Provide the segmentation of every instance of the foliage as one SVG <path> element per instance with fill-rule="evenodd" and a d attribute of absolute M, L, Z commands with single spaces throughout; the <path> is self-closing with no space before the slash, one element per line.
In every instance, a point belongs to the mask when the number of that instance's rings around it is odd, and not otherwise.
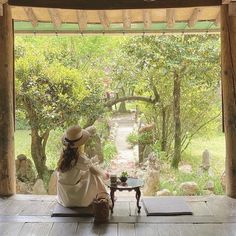
<path fill-rule="evenodd" d="M 114 80 L 120 82 L 121 79 L 124 87 L 131 82 L 132 86 L 133 94 L 151 97 L 157 101 L 155 105 L 150 104 L 138 103 L 139 109 L 143 113 L 147 123 L 154 122 L 156 125 L 155 139 L 161 143 L 161 149 L 166 152 L 168 156 L 171 156 L 173 148 L 174 128 L 173 105 L 173 83 L 176 73 L 181 79 L 181 119 L 182 127 L 181 131 L 182 147 L 182 151 L 186 149 L 193 137 L 201 132 L 203 133 L 213 129 L 218 121 L 218 115 L 221 108 L 220 102 L 221 98 L 219 91 L 220 66 L 219 63 L 219 37 L 214 35 L 190 36 L 157 36 L 133 37 L 125 41 L 122 48 L 123 58 L 126 62 L 122 62 L 122 65 L 128 64 L 135 78 L 135 83 L 132 76 L 123 75 L 119 77 L 114 77 Z M 113 71 L 119 71 L 120 65 L 117 65 Z M 122 69 L 122 73 L 126 70 Z"/>
<path fill-rule="evenodd" d="M 128 135 L 127 140 L 132 146 L 133 144 L 133 146 L 138 144 L 138 134 L 136 132 L 132 132 Z"/>
<path fill-rule="evenodd" d="M 105 142 L 103 150 L 104 157 L 104 161 L 105 165 L 108 165 L 113 157 L 117 154 L 116 146 L 114 145 L 115 144 L 109 141 L 108 141 L 106 142 Z"/>
<path fill-rule="evenodd" d="M 50 131 L 59 127 L 64 128 L 70 125 L 75 124 L 79 121 L 81 125 L 86 127 L 93 124 L 96 120 L 105 110 L 103 103 L 104 92 L 103 81 L 103 70 L 101 70 L 101 61 L 97 62 L 97 67 L 94 66 L 95 61 L 101 59 L 96 52 L 88 51 L 79 52 L 80 48 L 76 46 L 76 53 L 89 53 L 87 60 L 86 71 L 84 61 L 78 61 L 78 57 L 71 57 L 71 53 L 74 45 L 76 45 L 76 40 L 72 39 L 70 45 L 67 41 L 71 40 L 63 37 L 59 40 L 54 38 L 49 38 L 47 41 L 43 38 L 19 37 L 16 41 L 16 77 L 17 109 L 22 118 L 24 115 L 28 121 L 31 129 L 32 143 L 31 153 L 40 178 L 46 170 L 46 154 L 45 150 Z M 91 39 L 92 44 L 97 40 Z M 90 56 L 94 53 L 94 57 Z"/>
<path fill-rule="evenodd" d="M 128 172 L 127 171 L 123 171 L 120 176 L 121 177 L 128 177 Z"/>

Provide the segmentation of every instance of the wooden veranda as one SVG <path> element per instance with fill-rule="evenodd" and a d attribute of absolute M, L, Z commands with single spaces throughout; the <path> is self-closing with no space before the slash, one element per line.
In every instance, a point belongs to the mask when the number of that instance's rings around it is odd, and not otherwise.
<path fill-rule="evenodd" d="M 0 198 L 0 235 L 146 235 L 236 235 L 236 170 L 236 23 L 236 2 L 228 0 L 96 0 L 0 0 L 0 131 L 0 195 L 5 197 Z M 126 199 L 118 201 L 113 215 L 110 220 L 109 224 L 97 226 L 92 224 L 92 219 L 76 218 L 62 218 L 52 219 L 49 212 L 55 201 L 55 197 L 27 196 L 15 195 L 14 124 L 15 105 L 14 84 L 14 32 L 19 33 L 128 33 L 172 33 L 221 32 L 222 81 L 224 118 L 224 125 L 226 144 L 226 196 L 210 197 L 206 199 L 200 197 L 188 199 L 194 212 L 194 216 L 162 217 L 147 217 L 143 215 L 137 215 L 134 209 L 132 200 Z"/>
<path fill-rule="evenodd" d="M 55 196 L 16 195 L 6 199 L 0 199 L 0 231 L 1 235 L 16 236 L 14 235 L 22 236 L 35 235 L 33 236 L 50 235 L 60 236 L 73 235 L 92 236 L 92 235 L 127 236 L 141 236 L 145 235 L 150 236 L 198 236 L 231 236 L 236 235 L 236 200 L 225 196 L 191 197 L 186 197 L 186 202 L 193 211 L 194 216 L 157 216 L 147 217 L 143 209 L 139 215 L 137 212 L 136 203 L 134 198 L 128 197 L 119 197 L 115 205 L 114 212 L 111 216 L 108 224 L 93 224 L 93 217 L 59 217 L 53 218 L 50 216 L 55 204 Z"/>

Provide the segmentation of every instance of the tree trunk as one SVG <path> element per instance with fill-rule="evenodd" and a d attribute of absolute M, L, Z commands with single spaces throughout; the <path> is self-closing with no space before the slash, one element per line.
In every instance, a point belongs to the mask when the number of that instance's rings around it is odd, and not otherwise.
<path fill-rule="evenodd" d="M 226 141 L 226 194 L 231 197 L 236 198 L 236 134 L 236 72 L 236 30 L 236 15 L 234 9 L 236 3 L 232 3 L 232 5 L 221 5 L 221 40 L 222 54 L 221 52 L 222 60 L 222 78 L 223 94 L 224 116 L 225 139 Z M 232 7 L 232 9 L 229 8 Z"/>
<path fill-rule="evenodd" d="M 0 139 L 0 195 L 9 196 L 15 194 L 15 167 L 14 144 L 14 75 L 13 77 L 14 66 L 13 59 L 14 61 L 13 42 L 13 27 L 12 23 L 11 10 L 8 4 L 3 4 L 3 16 L 0 16 L 0 128 L 1 132 Z"/>
<path fill-rule="evenodd" d="M 162 134 L 161 141 L 161 151 L 164 151 L 165 152 L 167 148 L 167 129 L 166 114 L 166 107 L 162 107 L 162 127 L 161 136 Z"/>
<path fill-rule="evenodd" d="M 48 177 L 49 176 L 47 176 L 49 172 L 47 167 L 46 164 L 46 152 L 45 154 L 46 143 L 48 138 L 49 132 L 45 133 L 44 137 L 40 137 L 38 133 L 38 130 L 34 128 L 32 128 L 31 131 L 31 139 L 32 137 L 31 146 L 31 154 L 34 161 L 35 166 L 38 174 L 38 176 L 40 179 L 44 179 Z"/>
<path fill-rule="evenodd" d="M 126 105 L 126 103 L 125 102 L 121 102 L 119 108 L 119 112 L 123 113 L 127 112 Z"/>
<path fill-rule="evenodd" d="M 171 165 L 172 167 L 177 169 L 178 167 L 178 165 L 181 159 L 181 129 L 180 110 L 180 99 L 181 93 L 180 95 L 181 85 L 181 80 L 178 74 L 176 73 L 175 72 L 174 79 L 174 91 L 173 89 L 174 105 L 173 109 L 174 117 L 174 130 L 175 128 L 174 135 L 174 154 Z"/>

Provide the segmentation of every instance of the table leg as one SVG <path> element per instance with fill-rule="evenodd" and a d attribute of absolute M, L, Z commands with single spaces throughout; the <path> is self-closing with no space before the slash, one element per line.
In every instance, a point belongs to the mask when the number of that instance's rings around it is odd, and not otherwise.
<path fill-rule="evenodd" d="M 138 213 L 140 213 L 141 206 L 139 204 L 140 199 L 141 195 L 141 193 L 140 188 L 135 188 L 136 194 L 137 203 Z"/>
<path fill-rule="evenodd" d="M 116 190 L 112 188 L 110 190 L 110 195 L 112 203 L 111 212 L 112 213 L 113 213 L 114 203 L 114 194 Z"/>

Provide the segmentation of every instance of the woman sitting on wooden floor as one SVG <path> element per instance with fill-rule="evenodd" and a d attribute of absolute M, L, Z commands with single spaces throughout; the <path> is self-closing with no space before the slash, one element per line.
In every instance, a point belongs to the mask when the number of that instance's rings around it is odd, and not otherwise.
<path fill-rule="evenodd" d="M 62 142 L 64 146 L 60 159 L 58 163 L 57 171 L 58 171 L 57 175 L 58 179 L 57 188 L 57 201 L 65 207 L 86 207 L 90 205 L 95 197 L 100 192 L 106 192 L 104 181 L 105 179 L 109 178 L 109 175 L 104 173 L 104 172 L 94 165 L 90 159 L 88 159 L 82 151 L 82 147 L 89 138 L 90 137 L 90 133 L 82 128 L 78 125 L 68 128 L 62 138 Z"/>

